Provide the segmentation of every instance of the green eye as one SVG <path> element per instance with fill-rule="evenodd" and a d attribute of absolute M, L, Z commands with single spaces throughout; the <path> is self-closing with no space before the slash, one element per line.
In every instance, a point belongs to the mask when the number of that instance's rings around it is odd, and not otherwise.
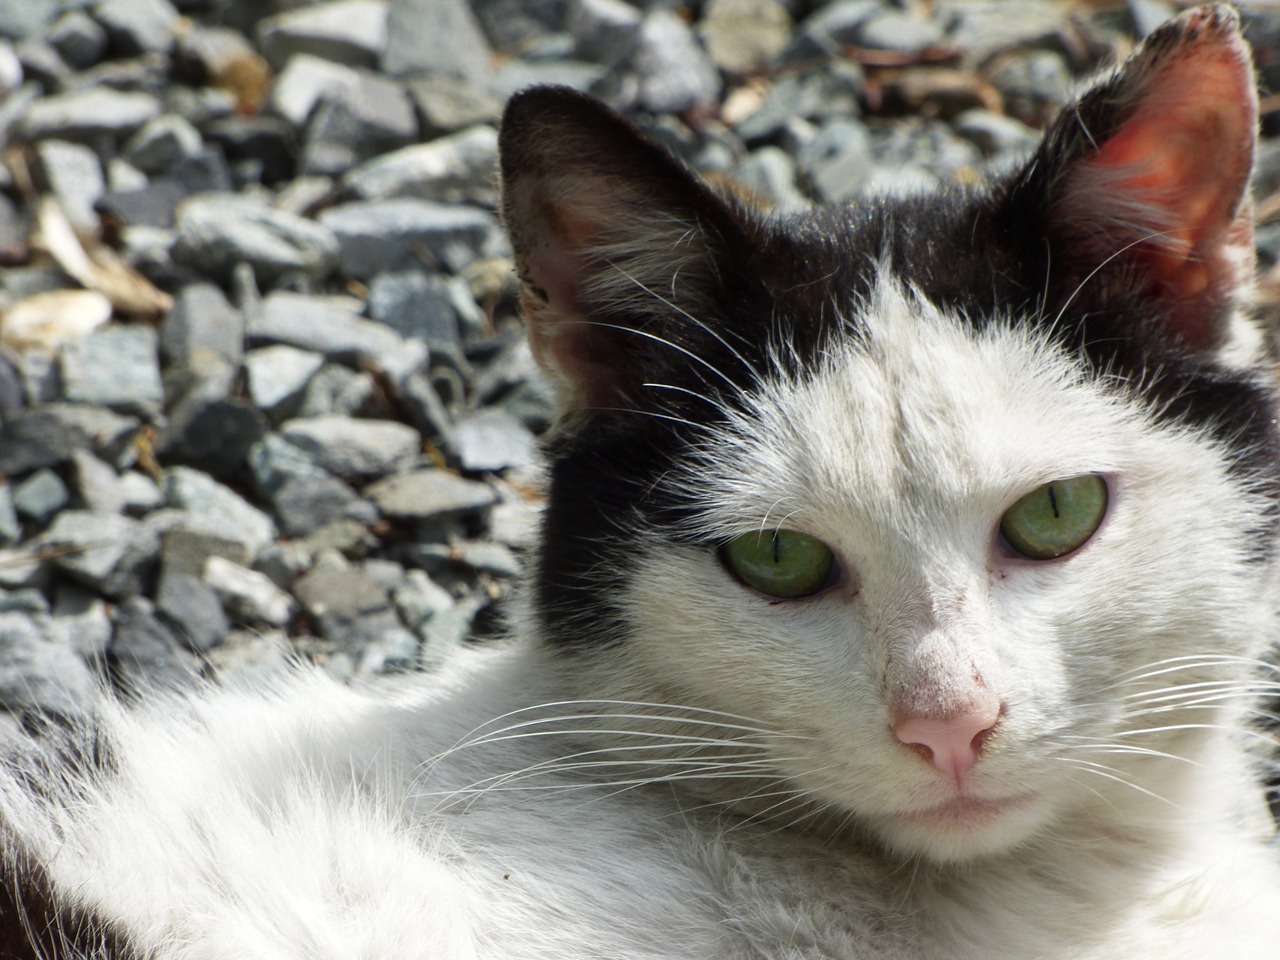
<path fill-rule="evenodd" d="M 736 537 L 721 548 L 721 560 L 743 583 L 769 596 L 784 599 L 802 598 L 815 594 L 828 585 L 834 566 L 834 557 L 829 547 L 814 537 L 792 530 L 781 530 L 753 532 Z"/>
<path fill-rule="evenodd" d="M 1016 552 L 1029 559 L 1045 560 L 1063 556 L 1087 542 L 1100 525 L 1107 508 L 1108 493 L 1105 481 L 1095 473 L 1051 482 L 1035 489 L 1012 505 L 1002 517 L 1000 529 L 1009 544 Z"/>

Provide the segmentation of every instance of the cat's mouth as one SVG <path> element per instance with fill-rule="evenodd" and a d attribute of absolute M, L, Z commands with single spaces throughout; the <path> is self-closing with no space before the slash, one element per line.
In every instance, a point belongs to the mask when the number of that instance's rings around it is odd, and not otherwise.
<path fill-rule="evenodd" d="M 1021 794 L 1010 797 L 990 799 L 977 797 L 959 796 L 942 804 L 916 811 L 906 811 L 892 814 L 890 818 L 901 824 L 926 828 L 961 831 L 985 828 L 1008 816 L 1025 810 L 1033 804 L 1036 798 L 1034 794 Z"/>
<path fill-rule="evenodd" d="M 978 841 L 980 846 L 985 846 L 982 838 L 997 835 L 1017 838 L 1041 818 L 1037 794 L 1017 794 L 1003 797 L 956 796 L 944 803 L 918 810 L 906 810 L 888 815 L 888 824 L 892 832 L 926 833 L 934 837 L 950 837 L 958 842 Z"/>
<path fill-rule="evenodd" d="M 1022 843 L 1042 828 L 1048 815 L 1042 796 L 1033 792 L 995 798 L 959 795 L 938 804 L 915 810 L 904 810 L 882 815 L 875 826 L 881 838 L 900 851 L 920 855 L 939 862 L 956 862 L 1001 854 Z"/>

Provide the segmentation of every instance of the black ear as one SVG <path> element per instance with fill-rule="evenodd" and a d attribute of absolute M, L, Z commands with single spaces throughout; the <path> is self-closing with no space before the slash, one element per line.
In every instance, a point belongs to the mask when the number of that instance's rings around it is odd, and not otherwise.
<path fill-rule="evenodd" d="M 534 87 L 516 95 L 505 110 L 500 137 L 503 213 L 522 285 L 522 301 L 531 344 L 537 361 L 562 385 L 562 406 L 571 414 L 635 404 L 641 388 L 665 362 L 690 364 L 698 343 L 717 321 L 718 307 L 743 265 L 746 223 L 725 200 L 632 125 L 594 99 L 563 87 Z"/>
<path fill-rule="evenodd" d="M 1155 31 L 1112 77 L 1091 90 L 1060 116 L 1013 190 L 1007 207 L 1042 217 L 1054 270 L 1067 284 L 1085 289 L 1094 281 L 1138 285 L 1159 301 L 1161 322 L 1184 345 L 1198 350 L 1216 345 L 1233 306 L 1250 290 L 1254 261 L 1252 219 L 1247 187 L 1253 163 L 1258 111 L 1251 60 L 1234 12 L 1223 5 L 1194 8 Z"/>

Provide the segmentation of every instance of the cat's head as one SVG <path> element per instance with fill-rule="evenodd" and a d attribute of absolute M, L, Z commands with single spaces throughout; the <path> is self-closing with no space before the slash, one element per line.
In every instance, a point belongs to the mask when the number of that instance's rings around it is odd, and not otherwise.
<path fill-rule="evenodd" d="M 1240 314 L 1254 265 L 1248 190 L 1257 113 L 1252 67 L 1233 12 L 1206 6 L 1157 30 L 1128 62 L 1064 111 L 1024 169 L 989 187 L 877 200 L 782 220 L 735 206 L 597 101 L 561 88 L 532 88 L 510 102 L 501 136 L 504 201 L 534 353 L 561 389 L 562 417 L 548 445 L 552 487 L 532 600 L 542 637 L 582 696 L 670 705 L 757 733 L 724 737 L 755 759 L 686 777 L 692 787 L 758 812 L 824 808 L 855 820 L 892 847 L 948 859 L 999 851 L 1064 818 L 1175 792 L 1186 765 L 1162 763 L 1153 751 L 1192 756 L 1241 699 L 1228 695 L 1266 644 L 1277 491 L 1275 410 L 1258 330 Z"/>

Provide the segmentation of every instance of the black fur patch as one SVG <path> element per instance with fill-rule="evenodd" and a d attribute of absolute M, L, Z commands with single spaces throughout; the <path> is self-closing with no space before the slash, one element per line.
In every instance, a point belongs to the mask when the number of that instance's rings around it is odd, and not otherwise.
<path fill-rule="evenodd" d="M 19 839 L 18 832 L 0 816 L 0 960 L 140 960 L 144 956 L 112 922 L 71 904 L 56 890 L 46 869 Z M 29 739 L 6 745 L 2 775 L 21 787 L 22 791 L 47 803 L 65 802 L 63 797 L 52 793 L 78 780 L 97 781 L 112 776 L 116 768 L 111 748 L 94 722 L 70 724 L 55 717 L 32 713 L 21 718 Z"/>
<path fill-rule="evenodd" d="M 0 863 L 0 960 L 141 960 L 144 955 L 112 924 L 102 918 L 89 915 L 82 910 L 69 908 L 58 895 L 44 869 L 29 856 L 19 850 L 9 849 Z M 6 832 L 0 825 L 0 844 Z"/>

